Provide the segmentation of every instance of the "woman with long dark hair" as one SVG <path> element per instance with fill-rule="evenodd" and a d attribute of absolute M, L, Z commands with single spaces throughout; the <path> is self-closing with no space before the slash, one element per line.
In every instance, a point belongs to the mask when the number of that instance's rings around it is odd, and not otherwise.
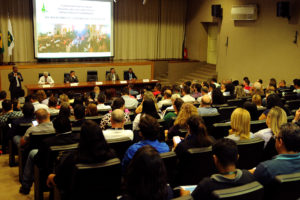
<path fill-rule="evenodd" d="M 149 145 L 147 145 L 140 148 L 135 154 L 128 167 L 126 176 L 125 177 L 125 186 L 124 184 L 125 191 L 122 199 L 129 200 L 165 200 L 173 198 L 170 190 L 167 185 L 166 174 L 166 170 L 163 162 L 159 154 L 155 148 Z"/>

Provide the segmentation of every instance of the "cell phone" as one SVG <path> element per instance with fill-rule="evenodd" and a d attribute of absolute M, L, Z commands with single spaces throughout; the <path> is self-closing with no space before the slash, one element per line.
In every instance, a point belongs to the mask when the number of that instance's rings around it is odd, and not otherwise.
<path fill-rule="evenodd" d="M 179 136 L 174 136 L 173 139 L 173 141 L 177 144 L 181 142 L 181 140 Z"/>
<path fill-rule="evenodd" d="M 36 121 L 32 121 L 33 126 L 37 126 L 38 124 L 39 123 L 35 120 Z"/>

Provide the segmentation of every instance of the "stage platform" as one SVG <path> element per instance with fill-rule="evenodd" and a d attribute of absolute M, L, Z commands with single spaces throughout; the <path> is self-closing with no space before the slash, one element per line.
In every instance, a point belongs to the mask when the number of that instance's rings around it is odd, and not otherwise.
<path fill-rule="evenodd" d="M 106 71 L 110 71 L 110 68 L 115 68 L 121 80 L 124 80 L 123 74 L 125 70 L 131 67 L 135 73 L 138 79 L 147 79 L 152 80 L 154 73 L 154 62 L 145 60 L 127 60 L 125 61 L 114 61 L 92 62 L 70 62 L 36 63 L 15 63 L 19 67 L 19 71 L 22 75 L 24 80 L 22 84 L 23 89 L 26 91 L 25 85 L 30 85 L 37 84 L 39 79 L 39 73 L 43 73 L 45 71 L 49 72 L 51 76 L 54 80 L 56 84 L 62 84 L 64 81 L 64 73 L 68 73 L 72 70 L 74 70 L 79 79 L 79 82 L 87 82 L 87 71 L 94 70 L 98 72 L 98 82 L 105 81 L 105 77 Z M 9 86 L 8 75 L 12 70 L 12 66 L 8 65 L 0 66 L 0 89 L 3 90 L 9 91 Z"/>

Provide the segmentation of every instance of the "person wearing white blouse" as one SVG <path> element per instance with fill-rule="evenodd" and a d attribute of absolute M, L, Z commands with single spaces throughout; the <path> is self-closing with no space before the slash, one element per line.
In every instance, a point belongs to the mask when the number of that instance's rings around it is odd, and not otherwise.
<path fill-rule="evenodd" d="M 44 75 L 40 77 L 38 84 L 54 84 L 54 81 L 51 76 L 50 77 L 48 72 L 44 72 L 43 74 Z"/>

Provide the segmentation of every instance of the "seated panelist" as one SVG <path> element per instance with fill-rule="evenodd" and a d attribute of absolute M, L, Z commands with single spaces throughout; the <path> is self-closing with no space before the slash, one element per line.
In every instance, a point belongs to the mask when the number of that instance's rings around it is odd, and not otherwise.
<path fill-rule="evenodd" d="M 120 80 L 118 74 L 116 73 L 114 68 L 111 68 L 110 71 L 111 72 L 106 75 L 106 80 L 109 81 L 113 81 Z"/>
<path fill-rule="evenodd" d="M 50 77 L 48 72 L 44 72 L 43 74 L 44 75 L 40 77 L 38 84 L 54 84 L 54 81 L 51 76 Z"/>
<path fill-rule="evenodd" d="M 65 77 L 64 82 L 65 83 L 78 83 L 79 82 L 78 78 L 75 74 L 75 71 L 70 71 L 70 72 L 69 76 Z"/>
<path fill-rule="evenodd" d="M 135 74 L 132 69 L 133 68 L 129 68 L 128 72 L 125 72 L 124 76 L 124 80 L 136 80 L 137 78 Z"/>

